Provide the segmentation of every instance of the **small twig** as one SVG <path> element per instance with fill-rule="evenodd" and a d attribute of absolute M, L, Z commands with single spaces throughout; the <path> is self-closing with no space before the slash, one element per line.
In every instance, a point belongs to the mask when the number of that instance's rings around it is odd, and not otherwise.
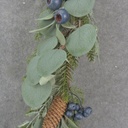
<path fill-rule="evenodd" d="M 71 92 L 71 91 L 70 89 L 70 93 L 76 97 L 79 101 L 80 103 L 81 108 L 82 106 L 82 102 L 79 97 L 75 94 Z"/>

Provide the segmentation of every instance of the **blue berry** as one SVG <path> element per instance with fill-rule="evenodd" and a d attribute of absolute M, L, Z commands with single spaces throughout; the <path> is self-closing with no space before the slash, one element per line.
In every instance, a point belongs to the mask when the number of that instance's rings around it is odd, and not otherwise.
<path fill-rule="evenodd" d="M 76 112 L 83 114 L 84 109 L 82 108 L 81 108 Z"/>
<path fill-rule="evenodd" d="M 67 117 L 71 117 L 75 114 L 73 112 L 68 110 L 68 112 L 67 110 L 65 114 Z"/>
<path fill-rule="evenodd" d="M 74 117 L 74 120 L 79 120 L 83 119 L 83 115 L 80 113 L 76 113 Z"/>
<path fill-rule="evenodd" d="M 75 110 L 78 111 L 80 108 L 79 104 L 76 104 Z"/>
<path fill-rule="evenodd" d="M 90 116 L 92 112 L 92 108 L 90 107 L 86 107 L 85 109 L 84 107 L 83 116 L 86 117 Z"/>
<path fill-rule="evenodd" d="M 74 103 L 69 103 L 67 107 L 68 110 L 74 111 L 76 108 L 76 104 Z"/>
<path fill-rule="evenodd" d="M 48 8 L 50 8 L 52 10 L 56 10 L 60 8 L 62 4 L 62 0 L 47 0 L 47 4 Z"/>
<path fill-rule="evenodd" d="M 69 22 L 70 17 L 69 13 L 64 9 L 59 9 L 59 11 L 58 9 L 54 15 L 54 18 L 57 23 L 59 24 L 63 24 L 67 22 L 68 20 Z"/>

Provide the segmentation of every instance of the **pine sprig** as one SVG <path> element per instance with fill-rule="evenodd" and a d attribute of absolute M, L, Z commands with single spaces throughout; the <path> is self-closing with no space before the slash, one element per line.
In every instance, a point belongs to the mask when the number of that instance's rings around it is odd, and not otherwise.
<path fill-rule="evenodd" d="M 95 61 L 96 56 L 98 59 L 99 57 L 99 45 L 98 40 L 93 47 L 87 54 L 88 59 L 90 62 Z"/>
<path fill-rule="evenodd" d="M 67 58 L 68 60 L 64 62 L 64 63 L 56 72 L 56 84 L 60 86 L 61 86 L 60 92 L 63 96 L 66 101 L 70 100 L 69 99 L 70 82 L 72 79 L 72 77 L 73 71 L 77 65 L 78 61 L 76 57 L 73 56 L 67 52 Z"/>

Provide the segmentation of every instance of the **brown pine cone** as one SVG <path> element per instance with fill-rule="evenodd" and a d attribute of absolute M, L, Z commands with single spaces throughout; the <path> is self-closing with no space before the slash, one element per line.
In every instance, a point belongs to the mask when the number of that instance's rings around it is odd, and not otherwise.
<path fill-rule="evenodd" d="M 45 118 L 44 119 L 43 123 L 42 128 L 56 128 L 58 125 L 61 119 L 65 112 L 66 108 L 67 105 L 65 101 L 63 101 L 61 97 L 58 96 L 54 98 L 52 103 L 47 113 Z"/>

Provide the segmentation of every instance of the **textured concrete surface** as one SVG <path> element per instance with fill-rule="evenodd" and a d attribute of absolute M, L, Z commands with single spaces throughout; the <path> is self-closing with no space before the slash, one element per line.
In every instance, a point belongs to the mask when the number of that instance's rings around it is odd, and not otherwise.
<path fill-rule="evenodd" d="M 88 62 L 85 56 L 80 59 L 80 63 L 75 73 L 74 78 L 74 84 L 79 86 L 85 90 L 85 106 L 91 106 L 93 109 L 93 113 L 88 119 L 81 121 L 81 128 L 128 128 L 128 49 L 128 10 L 128 0 L 96 0 L 94 11 L 96 21 L 99 28 L 99 32 L 101 53 L 100 56 L 101 62 L 91 63 Z M 36 19 L 43 6 L 42 0 L 0 0 L 0 128 L 16 128 L 17 125 L 21 123 L 26 119 L 24 114 L 27 108 L 22 99 L 21 94 L 21 90 L 22 78 L 25 73 L 26 67 L 26 62 L 27 56 L 31 54 L 35 47 L 36 43 L 33 36 L 27 32 L 36 27 L 34 19 Z"/>

